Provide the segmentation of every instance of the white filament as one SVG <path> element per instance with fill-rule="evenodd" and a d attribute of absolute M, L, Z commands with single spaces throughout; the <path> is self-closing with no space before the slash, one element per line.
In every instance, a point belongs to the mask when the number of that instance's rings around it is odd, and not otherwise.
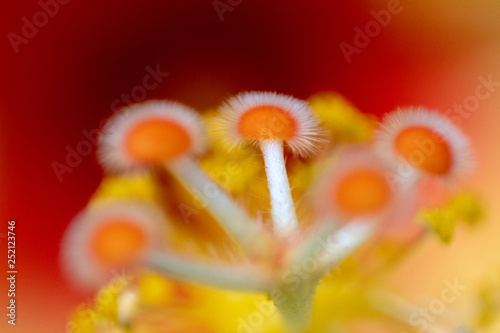
<path fill-rule="evenodd" d="M 281 140 L 275 140 L 271 141 L 263 141 L 260 146 L 263 154 L 267 179 L 271 202 L 271 211 L 273 222 L 275 229 L 275 233 L 282 235 L 286 235 L 298 228 L 298 222 L 286 169 L 283 152 L 283 144 Z"/>

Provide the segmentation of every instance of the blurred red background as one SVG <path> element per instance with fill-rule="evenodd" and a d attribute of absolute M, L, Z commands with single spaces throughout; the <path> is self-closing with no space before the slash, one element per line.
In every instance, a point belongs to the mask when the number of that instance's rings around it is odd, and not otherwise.
<path fill-rule="evenodd" d="M 147 92 L 147 98 L 171 98 L 201 109 L 214 106 L 231 94 L 244 90 L 274 90 L 305 98 L 320 91 L 338 91 L 363 111 L 379 115 L 401 105 L 415 104 L 445 109 L 474 92 L 478 76 L 499 73 L 500 65 L 493 65 L 498 48 L 495 18 L 500 8 L 491 1 L 476 1 L 477 7 L 469 8 L 471 1 L 441 3 L 401 1 L 401 11 L 391 17 L 391 22 L 347 62 L 339 45 L 344 42 L 354 45 L 355 27 L 362 27 L 374 19 L 370 11 L 386 9 L 390 1 L 229 1 L 87 1 L 73 0 L 61 5 L 33 37 L 13 47 L 11 32 L 22 37 L 23 16 L 33 23 L 33 15 L 42 10 L 39 1 L 2 2 L 0 80 L 0 178 L 1 182 L 0 233 L 7 233 L 7 221 L 14 218 L 17 223 L 17 292 L 18 314 L 16 328 L 7 325 L 3 309 L 0 314 L 0 331 L 61 333 L 72 308 L 90 296 L 74 292 L 61 274 L 58 260 L 59 242 L 67 223 L 83 207 L 99 183 L 102 173 L 92 154 L 83 157 L 77 165 L 58 177 L 53 168 L 54 161 L 66 165 L 67 149 L 76 149 L 86 138 L 82 131 L 96 129 L 101 120 L 110 115 L 113 102 L 142 85 L 148 66 L 169 73 L 157 87 Z M 468 131 L 483 139 L 488 131 L 492 133 L 500 117 L 484 120 L 485 113 L 496 114 L 491 106 L 481 105 L 482 119 L 477 111 L 476 124 L 468 121 Z M 0 285 L 0 308 L 5 309 L 7 302 L 5 278 Z M 229 6 L 220 18 L 214 3 Z M 6 260 L 0 259 L 0 270 L 6 272 Z M 485 131 L 479 126 L 489 121 L 492 127 Z M 488 153 L 486 148 L 478 153 L 479 159 Z"/>

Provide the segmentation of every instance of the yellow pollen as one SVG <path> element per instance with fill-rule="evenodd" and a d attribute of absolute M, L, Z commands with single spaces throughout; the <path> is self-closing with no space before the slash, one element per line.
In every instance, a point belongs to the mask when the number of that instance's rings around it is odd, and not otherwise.
<path fill-rule="evenodd" d="M 191 139 L 190 135 L 185 128 L 173 121 L 157 118 L 151 118 L 143 121 L 133 126 L 127 134 L 125 141 L 125 148 L 131 158 L 139 162 L 146 163 L 160 163 L 177 157 L 187 152 L 191 146 Z"/>
<path fill-rule="evenodd" d="M 274 106 L 260 106 L 247 110 L 241 117 L 237 129 L 239 134 L 244 137 L 249 139 L 264 140 L 282 139 L 285 140 L 293 138 L 296 134 L 297 126 L 295 119 L 289 113 L 282 109 Z"/>
<path fill-rule="evenodd" d="M 369 169 L 361 169 L 350 173 L 340 181 L 336 189 L 333 198 L 337 206 L 347 213 L 353 215 L 359 215 L 375 213 L 385 207 L 389 200 L 391 195 L 391 190 L 389 185 L 383 174 L 375 170 Z"/>
<path fill-rule="evenodd" d="M 144 247 L 146 240 L 143 230 L 132 222 L 128 220 L 116 218 L 108 221 L 95 232 L 92 239 L 91 246 L 95 254 L 103 264 L 114 265 L 122 264 L 134 259 Z"/>
<path fill-rule="evenodd" d="M 428 128 L 416 126 L 403 129 L 397 136 L 394 145 L 396 152 L 415 167 L 432 174 L 442 175 L 448 173 L 452 166 L 452 156 L 449 144 L 440 137 L 438 133 Z"/>

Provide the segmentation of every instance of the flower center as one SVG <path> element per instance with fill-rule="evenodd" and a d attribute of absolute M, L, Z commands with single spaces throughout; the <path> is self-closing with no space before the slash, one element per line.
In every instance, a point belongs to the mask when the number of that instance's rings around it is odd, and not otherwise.
<path fill-rule="evenodd" d="M 391 194 L 391 190 L 389 185 L 383 174 L 375 170 L 366 169 L 354 171 L 350 173 L 341 180 L 335 190 L 334 199 L 336 204 L 348 214 L 359 215 L 375 213 L 383 208 L 389 201 Z"/>
<path fill-rule="evenodd" d="M 126 150 L 132 159 L 145 163 L 160 163 L 166 160 L 175 158 L 185 153 L 190 149 L 191 143 L 191 139 L 189 133 L 180 125 L 173 121 L 155 118 L 144 121 L 132 127 L 127 136 L 125 142 L 125 146 Z"/>
<path fill-rule="evenodd" d="M 106 264 L 114 265 L 118 264 L 122 264 L 134 258 L 144 247 L 146 240 L 143 230 L 132 222 L 130 220 L 114 218 L 108 221 L 97 230 L 92 240 L 92 248 L 99 260 Z"/>
<path fill-rule="evenodd" d="M 238 131 L 240 135 L 246 138 L 260 140 L 266 140 L 281 139 L 286 140 L 291 138 L 296 135 L 297 125 L 295 119 L 287 112 L 280 108 L 273 106 L 260 106 L 248 110 L 242 115 L 238 124 Z"/>
<path fill-rule="evenodd" d="M 429 173 L 433 174 L 442 175 L 448 173 L 452 166 L 452 158 L 450 146 L 438 133 L 430 129 L 424 127 L 414 126 L 403 130 L 397 135 L 394 146 L 397 152 L 400 155 L 412 165 Z"/>

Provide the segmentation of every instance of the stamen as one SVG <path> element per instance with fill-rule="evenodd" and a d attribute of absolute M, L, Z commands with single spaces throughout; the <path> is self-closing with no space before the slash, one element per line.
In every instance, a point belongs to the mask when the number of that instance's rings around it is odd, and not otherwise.
<path fill-rule="evenodd" d="M 276 286 L 275 281 L 264 272 L 256 267 L 250 266 L 228 266 L 206 263 L 206 264 L 192 261 L 158 252 L 152 254 L 145 259 L 145 265 L 159 273 L 163 273 L 170 277 L 184 281 L 189 281 L 204 284 L 215 287 L 242 291 L 261 292 L 268 293 Z"/>
<path fill-rule="evenodd" d="M 173 159 L 188 152 L 191 145 L 192 140 L 188 132 L 181 126 L 175 122 L 162 119 L 156 119 L 152 118 L 137 124 L 131 128 L 125 140 L 125 144 L 126 150 L 132 159 L 145 163 L 159 163 L 163 161 Z"/>
<path fill-rule="evenodd" d="M 102 221 L 103 225 L 97 228 L 92 238 L 91 246 L 97 258 L 102 262 L 110 266 L 125 263 L 132 258 L 136 257 L 143 247 L 146 241 L 146 236 L 143 230 L 130 220 L 113 218 L 107 221 Z"/>
<path fill-rule="evenodd" d="M 400 190 L 399 186 L 395 186 L 390 182 L 394 172 L 384 161 L 371 151 L 368 146 L 360 145 L 354 145 L 340 151 L 332 166 L 327 168 L 316 180 L 317 184 L 316 197 L 318 210 L 321 214 L 345 221 L 358 217 L 371 217 L 382 218 L 389 207 L 393 205 L 395 199 Z"/>
<path fill-rule="evenodd" d="M 123 171 L 127 172 L 139 169 L 148 169 L 153 166 L 157 166 L 168 160 L 173 160 L 180 157 L 194 155 L 203 151 L 206 142 L 204 125 L 200 116 L 192 109 L 179 103 L 167 101 L 157 101 L 153 100 L 128 106 L 110 118 L 104 128 L 100 139 L 97 153 L 99 161 L 106 170 L 114 173 Z"/>
<path fill-rule="evenodd" d="M 179 103 L 163 101 L 149 101 L 131 106 L 109 120 L 102 137 L 99 152 L 101 164 L 110 171 L 122 170 L 129 171 L 138 168 L 150 168 L 154 166 L 163 166 L 191 191 L 195 192 L 198 197 L 202 197 L 207 210 L 213 215 L 227 233 L 246 250 L 253 253 L 259 252 L 259 248 L 255 246 L 256 241 L 265 239 L 259 225 L 222 190 L 210 179 L 206 176 L 200 168 L 192 159 L 192 155 L 201 151 L 206 140 L 204 125 L 199 115 L 193 110 Z"/>
<path fill-rule="evenodd" d="M 316 150 L 317 144 L 325 141 L 320 137 L 324 134 L 319 125 L 319 121 L 314 115 L 309 105 L 304 101 L 286 95 L 268 92 L 248 92 L 238 94 L 225 102 L 220 108 L 220 113 L 218 121 L 222 138 L 230 148 L 243 142 L 249 142 L 259 147 L 261 140 L 284 140 L 294 153 L 305 157 Z"/>
<path fill-rule="evenodd" d="M 311 272 L 311 277 L 315 277 L 319 278 L 338 265 L 358 248 L 374 233 L 376 225 L 376 221 L 372 220 L 356 219 L 349 222 L 341 228 L 337 230 L 337 225 L 336 220 L 326 219 L 321 221 L 317 226 L 290 255 L 289 262 L 289 266 L 302 265 L 310 258 L 314 258 L 318 260 L 318 266 L 315 271 Z"/>
<path fill-rule="evenodd" d="M 135 201 L 115 201 L 109 202 L 94 203 L 81 213 L 73 220 L 65 234 L 62 243 L 62 262 L 67 274 L 81 288 L 92 288 L 104 282 L 111 277 L 116 270 L 131 267 L 137 264 L 138 260 L 151 251 L 162 247 L 164 228 L 167 224 L 161 211 L 151 204 Z"/>
<path fill-rule="evenodd" d="M 326 274 L 328 271 L 337 266 L 346 258 L 362 245 L 374 232 L 376 228 L 376 223 L 372 220 L 357 219 L 350 222 L 336 232 L 328 238 L 328 244 L 330 245 L 327 256 L 323 258 L 322 265 L 324 269 L 323 273 Z"/>
<path fill-rule="evenodd" d="M 185 186 L 189 190 L 193 192 L 194 196 L 200 198 L 205 207 L 227 233 L 231 237 L 246 250 L 250 253 L 256 254 L 263 253 L 268 243 L 267 236 L 262 229 L 247 213 L 243 208 L 238 205 L 228 193 L 223 190 L 212 180 L 208 177 L 195 161 L 189 158 L 181 158 L 165 164 L 165 168 Z"/>
<path fill-rule="evenodd" d="M 415 177 L 419 179 L 424 175 L 436 176 L 445 181 L 454 180 L 470 172 L 473 166 L 472 154 L 469 141 L 460 130 L 449 120 L 438 113 L 421 108 L 409 108 L 396 111 L 385 117 L 378 132 L 375 144 L 378 152 L 396 167 L 400 169 L 412 169 L 408 171 L 404 171 L 405 175 L 409 175 L 413 171 L 414 175 L 409 177 L 414 184 Z"/>
<path fill-rule="evenodd" d="M 391 196 L 391 189 L 386 179 L 382 173 L 376 170 L 364 169 L 360 169 L 352 172 L 344 176 L 339 182 L 332 195 L 332 199 L 336 205 L 350 215 L 357 215 L 372 214 L 383 209 L 387 204 Z"/>
<path fill-rule="evenodd" d="M 235 144 L 245 141 L 258 145 L 263 153 L 269 190 L 271 199 L 271 214 L 276 234 L 287 236 L 299 227 L 284 160 L 283 142 L 287 143 L 293 151 L 303 155 L 315 149 L 315 144 L 320 141 L 319 136 L 321 132 L 317 121 L 307 103 L 288 96 L 273 93 L 255 92 L 253 93 L 242 93 L 228 100 L 221 109 L 222 110 L 219 121 L 228 141 L 233 140 Z"/>
<path fill-rule="evenodd" d="M 402 130 L 396 137 L 394 145 L 397 152 L 413 166 L 424 170 L 432 174 L 443 175 L 449 172 L 453 164 L 451 149 L 447 142 L 441 139 L 437 133 L 428 128 L 417 126 L 413 126 Z"/>
<path fill-rule="evenodd" d="M 271 202 L 271 213 L 275 228 L 275 232 L 280 235 L 287 235 L 298 228 L 298 221 L 292 196 L 283 154 L 283 146 L 281 140 L 277 141 L 264 141 L 260 144 L 263 155 L 266 168 L 266 173 Z"/>
<path fill-rule="evenodd" d="M 294 118 L 288 113 L 282 109 L 274 106 L 260 106 L 251 109 L 242 114 L 238 124 L 238 131 L 240 135 L 246 138 L 258 140 L 272 140 L 281 139 L 285 140 L 292 139 L 296 135 L 297 125 Z"/>

